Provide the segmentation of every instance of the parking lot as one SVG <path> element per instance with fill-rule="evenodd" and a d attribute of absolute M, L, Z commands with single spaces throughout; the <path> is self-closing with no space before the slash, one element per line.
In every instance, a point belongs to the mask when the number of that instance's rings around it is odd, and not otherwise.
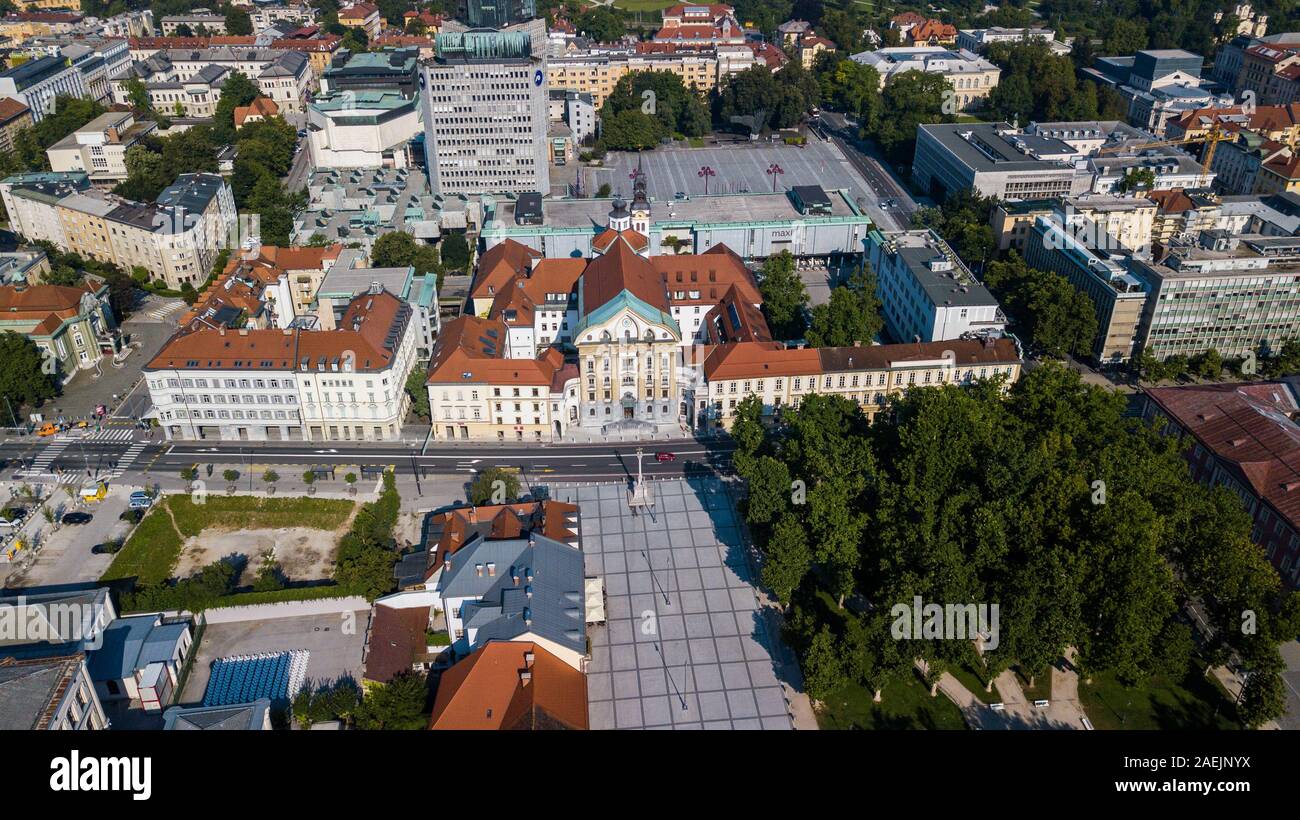
<path fill-rule="evenodd" d="M 115 417 L 138 416 L 149 409 L 147 389 L 138 390 L 133 398 L 135 406 L 130 408 L 118 407 L 138 382 L 143 366 L 152 359 L 176 330 L 176 322 L 185 306 L 180 299 L 164 299 L 151 295 L 141 302 L 133 315 L 122 324 L 121 331 L 128 341 L 131 351 L 120 367 L 114 367 L 111 358 L 103 359 L 98 370 L 81 371 L 64 387 L 62 395 L 47 403 L 41 410 L 47 419 L 68 418 L 89 418 L 98 404 L 106 404 Z"/>
<path fill-rule="evenodd" d="M 645 173 L 650 197 L 660 201 L 671 200 L 679 191 L 693 197 L 704 193 L 704 179 L 698 174 L 705 165 L 716 173 L 708 181 L 708 193 L 769 192 L 773 190 L 773 175 L 766 173 L 774 163 L 784 172 L 775 176 L 777 191 L 800 185 L 819 185 L 827 189 L 848 188 L 855 202 L 875 203 L 876 198 L 866 182 L 834 144 L 811 138 L 805 148 L 781 143 L 740 143 L 723 147 L 691 148 L 666 147 L 643 153 L 612 152 L 606 157 L 609 175 L 598 175 L 593 191 L 603 182 L 609 182 L 614 192 L 629 196 L 631 189 L 630 173 L 640 164 Z"/>
<path fill-rule="evenodd" d="M 790 729 L 792 720 L 779 682 L 794 659 L 761 618 L 734 507 L 717 478 L 707 477 L 653 483 L 656 500 L 655 515 L 631 516 L 624 484 L 608 484 L 558 491 L 556 497 L 576 500 L 581 510 L 581 531 L 587 574 L 605 577 L 608 624 L 589 628 L 592 656 L 588 671 L 589 714 L 591 729 L 630 728 L 691 729 Z"/>
<path fill-rule="evenodd" d="M 217 622 L 211 613 L 202 638 L 202 642 L 180 702 L 187 705 L 201 703 L 208 681 L 212 662 L 218 658 L 302 649 L 308 650 L 307 681 L 316 684 L 335 681 L 343 677 L 351 677 L 359 683 L 361 679 L 364 644 L 370 616 L 369 607 L 345 613 L 340 612 L 227 622 Z"/>
<path fill-rule="evenodd" d="M 60 516 L 69 512 L 91 513 L 93 519 L 86 524 L 56 526 L 45 521 L 34 503 L 26 503 L 32 510 L 32 517 L 23 531 L 24 538 L 41 543 L 33 562 L 24 568 L 3 566 L 11 571 L 2 577 L 3 585 L 28 587 L 89 582 L 97 581 L 113 560 L 113 554 L 92 554 L 92 547 L 114 538 L 125 538 L 132 526 L 119 518 L 127 508 L 131 488 L 110 485 L 108 496 L 97 502 L 84 502 L 70 498 L 60 489 L 50 503 Z"/>

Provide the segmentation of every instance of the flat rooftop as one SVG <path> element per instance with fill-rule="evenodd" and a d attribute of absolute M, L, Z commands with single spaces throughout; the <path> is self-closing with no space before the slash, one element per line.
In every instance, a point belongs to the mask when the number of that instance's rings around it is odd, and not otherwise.
<path fill-rule="evenodd" d="M 692 223 L 696 224 L 753 222 L 758 223 L 818 219 L 818 215 L 802 215 L 785 192 L 698 196 L 680 200 L 651 200 L 651 224 Z M 515 219 L 516 200 L 500 201 L 497 218 L 510 230 L 527 230 L 531 227 L 570 228 L 605 228 L 614 199 L 595 199 L 544 200 L 543 205 L 543 222 L 541 226 L 516 225 Z M 843 191 L 828 189 L 832 217 L 857 217 L 868 219 L 850 203 Z"/>

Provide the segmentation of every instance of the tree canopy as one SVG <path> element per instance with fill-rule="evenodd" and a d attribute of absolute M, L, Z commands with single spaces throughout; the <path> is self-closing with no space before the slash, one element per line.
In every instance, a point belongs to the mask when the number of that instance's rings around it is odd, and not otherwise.
<path fill-rule="evenodd" d="M 1234 651 L 1260 680 L 1240 716 L 1254 725 L 1277 713 L 1278 644 L 1300 629 L 1300 596 L 1284 591 L 1276 572 L 1251 538 L 1251 520 L 1234 494 L 1193 482 L 1184 457 L 1186 442 L 1126 413 L 1124 396 L 1084 383 L 1079 374 L 1049 361 L 1024 374 L 1005 396 L 998 380 L 909 391 L 870 424 L 855 404 L 837 396 L 809 395 L 771 427 L 762 427 L 756 399 L 739 408 L 736 465 L 752 489 L 745 513 L 762 557 L 762 577 L 790 607 L 788 636 L 802 658 L 809 686 L 823 693 L 850 679 L 878 692 L 920 658 L 935 665 L 965 664 L 988 680 L 1013 665 L 1039 674 L 1071 645 L 1078 650 L 1077 664 L 1087 674 L 1109 672 L 1129 686 L 1190 669 L 1192 644 L 1180 612 L 1191 601 L 1199 602 L 1214 632 L 1208 651 Z M 943 604 L 994 602 L 1000 607 L 999 643 L 980 656 L 973 640 L 895 640 L 885 613 L 916 596 Z M 870 604 L 849 612 L 835 606 L 852 593 Z M 1255 631 L 1241 629 L 1241 612 L 1259 615 Z M 823 628 L 829 628 L 838 653 L 827 654 Z M 787 478 L 805 489 L 779 492 Z"/>

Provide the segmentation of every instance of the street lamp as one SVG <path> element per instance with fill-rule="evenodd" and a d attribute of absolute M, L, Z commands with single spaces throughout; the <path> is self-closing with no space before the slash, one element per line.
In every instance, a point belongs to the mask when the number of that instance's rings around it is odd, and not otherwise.
<path fill-rule="evenodd" d="M 710 177 L 716 176 L 716 171 L 706 164 L 700 168 L 696 175 L 704 179 L 704 195 L 707 196 L 708 190 L 708 182 Z"/>
<path fill-rule="evenodd" d="M 776 189 L 777 181 L 778 176 L 785 173 L 779 164 L 773 162 L 766 170 L 766 172 L 772 179 L 773 192 L 775 193 Z"/>

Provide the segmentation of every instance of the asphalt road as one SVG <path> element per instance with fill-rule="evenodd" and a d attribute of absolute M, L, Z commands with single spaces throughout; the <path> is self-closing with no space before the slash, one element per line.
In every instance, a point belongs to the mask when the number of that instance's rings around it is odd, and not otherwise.
<path fill-rule="evenodd" d="M 193 464 L 302 465 L 303 469 L 317 465 L 392 465 L 399 474 L 410 474 L 418 467 L 421 476 L 462 474 L 468 476 L 490 467 L 516 468 L 531 479 L 564 481 L 615 480 L 635 475 L 637 444 L 514 446 L 463 444 L 454 447 L 432 446 L 421 456 L 417 447 L 376 445 L 355 446 L 342 442 L 183 442 L 149 441 L 136 433 L 133 438 L 147 443 L 125 472 L 125 482 L 145 472 L 171 474 Z M 695 473 L 729 472 L 732 443 L 727 439 L 711 440 L 681 439 L 672 441 L 643 442 L 643 471 L 648 476 L 669 477 Z M 81 440 L 64 447 L 53 460 L 41 466 L 46 470 L 109 472 L 135 441 Z M 33 436 L 0 442 L 0 458 L 7 462 L 3 476 L 11 479 L 24 463 L 30 464 L 50 442 Z M 672 452 L 676 459 L 661 463 L 654 458 L 656 452 Z"/>
<path fill-rule="evenodd" d="M 895 222 L 900 229 L 910 224 L 911 216 L 919 207 L 904 187 L 896 180 L 879 159 L 864 151 L 859 145 L 856 138 L 856 129 L 848 124 L 844 116 L 834 112 L 822 112 L 821 117 L 825 129 L 835 144 L 854 167 L 866 180 L 872 191 L 880 200 L 893 199 L 897 205 L 883 210 L 884 221 Z"/>

